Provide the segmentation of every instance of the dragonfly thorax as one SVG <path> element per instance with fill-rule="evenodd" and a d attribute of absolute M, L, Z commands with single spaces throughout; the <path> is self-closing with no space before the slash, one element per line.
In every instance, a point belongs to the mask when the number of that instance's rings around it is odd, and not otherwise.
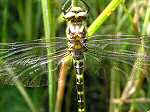
<path fill-rule="evenodd" d="M 86 38 L 87 28 L 85 22 L 86 21 L 81 21 L 83 22 L 79 22 L 76 24 L 77 23 L 68 22 L 67 30 L 66 31 L 68 39 L 68 47 L 69 47 L 68 51 L 70 51 L 72 55 L 75 59 L 79 59 L 83 58 L 83 52 L 87 50 L 86 47 L 87 49 L 86 44 L 87 46 L 87 36 Z"/>
<path fill-rule="evenodd" d="M 87 41 L 86 37 L 83 37 L 83 35 L 78 34 L 72 35 L 71 39 L 70 37 L 69 39 L 68 44 L 68 50 L 72 55 L 75 59 L 79 59 L 83 58 L 83 54 L 87 49 L 86 44 L 87 46 Z"/>
<path fill-rule="evenodd" d="M 64 17 L 67 21 L 67 27 L 66 32 L 68 40 L 68 51 L 72 54 L 73 58 L 77 59 L 81 59 L 83 58 L 83 54 L 87 47 L 86 46 L 86 42 L 87 38 L 86 37 L 87 29 L 86 22 L 87 14 L 88 12 L 82 8 L 80 7 L 73 7 L 66 12 L 68 13 L 64 13 Z"/>

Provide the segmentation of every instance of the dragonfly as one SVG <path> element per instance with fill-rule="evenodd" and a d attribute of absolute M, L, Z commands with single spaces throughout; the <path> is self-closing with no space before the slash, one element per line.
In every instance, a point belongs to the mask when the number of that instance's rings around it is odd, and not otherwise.
<path fill-rule="evenodd" d="M 45 86 L 49 83 L 47 79 L 48 69 L 48 64 L 51 63 L 55 64 L 55 67 L 51 70 L 56 72 L 65 56 L 71 56 L 73 61 L 72 65 L 74 66 L 76 77 L 77 96 L 78 108 L 78 112 L 85 112 L 85 104 L 84 81 L 84 71 L 86 67 L 86 60 L 93 58 L 95 60 L 99 63 L 102 59 L 106 59 L 126 64 L 132 68 L 136 60 L 137 59 L 141 59 L 142 66 L 135 66 L 143 72 L 144 67 L 149 65 L 150 61 L 150 57 L 149 53 L 150 49 L 150 36 L 144 35 L 129 35 L 125 34 L 107 35 L 101 35 L 87 36 L 87 29 L 86 20 L 88 17 L 88 11 L 90 10 L 80 7 L 76 7 L 70 6 L 66 11 L 63 6 L 63 11 L 64 17 L 67 23 L 66 33 L 66 37 L 57 37 L 54 39 L 48 40 L 43 38 L 30 41 L 31 42 L 20 42 L 0 43 L 0 84 L 3 85 L 7 84 L 8 85 L 15 85 L 15 82 L 19 80 L 24 86 L 30 87 L 34 87 Z M 56 50 L 48 54 L 47 50 L 53 48 Z M 143 49 L 140 52 L 139 49 Z"/>

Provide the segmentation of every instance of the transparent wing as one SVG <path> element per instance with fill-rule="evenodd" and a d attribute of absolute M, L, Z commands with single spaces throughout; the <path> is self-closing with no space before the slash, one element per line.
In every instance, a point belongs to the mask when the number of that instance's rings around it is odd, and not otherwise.
<path fill-rule="evenodd" d="M 145 66 L 150 67 L 150 54 L 149 56 L 150 50 L 150 36 L 142 35 L 144 36 L 132 35 L 95 35 L 97 36 L 89 37 L 90 38 L 88 41 L 88 50 L 86 53 L 88 56 L 89 54 L 91 58 L 92 56 L 95 60 L 100 62 L 102 60 L 106 59 L 110 61 L 117 62 L 124 64 L 126 64 L 132 68 L 133 68 L 133 66 L 138 69 L 143 70 Z M 138 61 L 138 65 L 137 63 Z"/>
<path fill-rule="evenodd" d="M 66 55 L 67 55 L 67 46 L 65 38 L 61 37 L 57 37 L 55 40 L 47 41 L 49 40 L 41 39 L 35 40 L 28 42 L 20 42 L 4 43 L 0 43 L 0 84 L 6 84 L 13 85 L 17 82 L 15 81 L 20 81 L 25 86 L 32 87 L 43 86 L 47 85 L 47 84 L 48 64 L 51 63 L 54 65 L 53 69 L 50 70 L 53 71 L 56 73 L 57 73 L 57 69 L 60 63 L 62 58 Z M 53 50 L 53 52 L 49 52 L 52 50 Z"/>

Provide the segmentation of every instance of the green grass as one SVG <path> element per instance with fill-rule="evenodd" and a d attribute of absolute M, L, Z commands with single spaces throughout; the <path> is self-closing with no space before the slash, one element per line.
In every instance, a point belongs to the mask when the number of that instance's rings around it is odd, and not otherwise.
<path fill-rule="evenodd" d="M 43 13 L 44 28 L 45 30 L 45 38 L 47 41 L 52 43 L 52 41 L 50 40 L 55 39 L 55 24 L 54 11 L 52 5 L 53 7 L 53 1 L 45 0 L 41 0 Z M 49 62 L 48 65 L 48 80 L 49 84 L 48 85 L 49 101 L 49 112 L 54 112 L 55 107 L 56 95 L 56 91 L 55 72 L 51 71 L 54 69 L 54 64 L 51 62 Z M 48 48 L 47 50 L 48 60 L 51 60 L 51 53 L 55 52 L 55 49 L 53 48 Z"/>

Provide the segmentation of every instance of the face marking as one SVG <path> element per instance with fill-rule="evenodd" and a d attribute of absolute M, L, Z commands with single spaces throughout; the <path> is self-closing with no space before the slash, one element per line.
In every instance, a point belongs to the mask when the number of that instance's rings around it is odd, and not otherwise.
<path fill-rule="evenodd" d="M 86 19 L 87 15 L 88 12 L 79 7 L 72 7 L 69 12 L 64 15 L 64 18 L 68 20 L 68 21 L 77 22 L 81 21 L 85 19 Z"/>

